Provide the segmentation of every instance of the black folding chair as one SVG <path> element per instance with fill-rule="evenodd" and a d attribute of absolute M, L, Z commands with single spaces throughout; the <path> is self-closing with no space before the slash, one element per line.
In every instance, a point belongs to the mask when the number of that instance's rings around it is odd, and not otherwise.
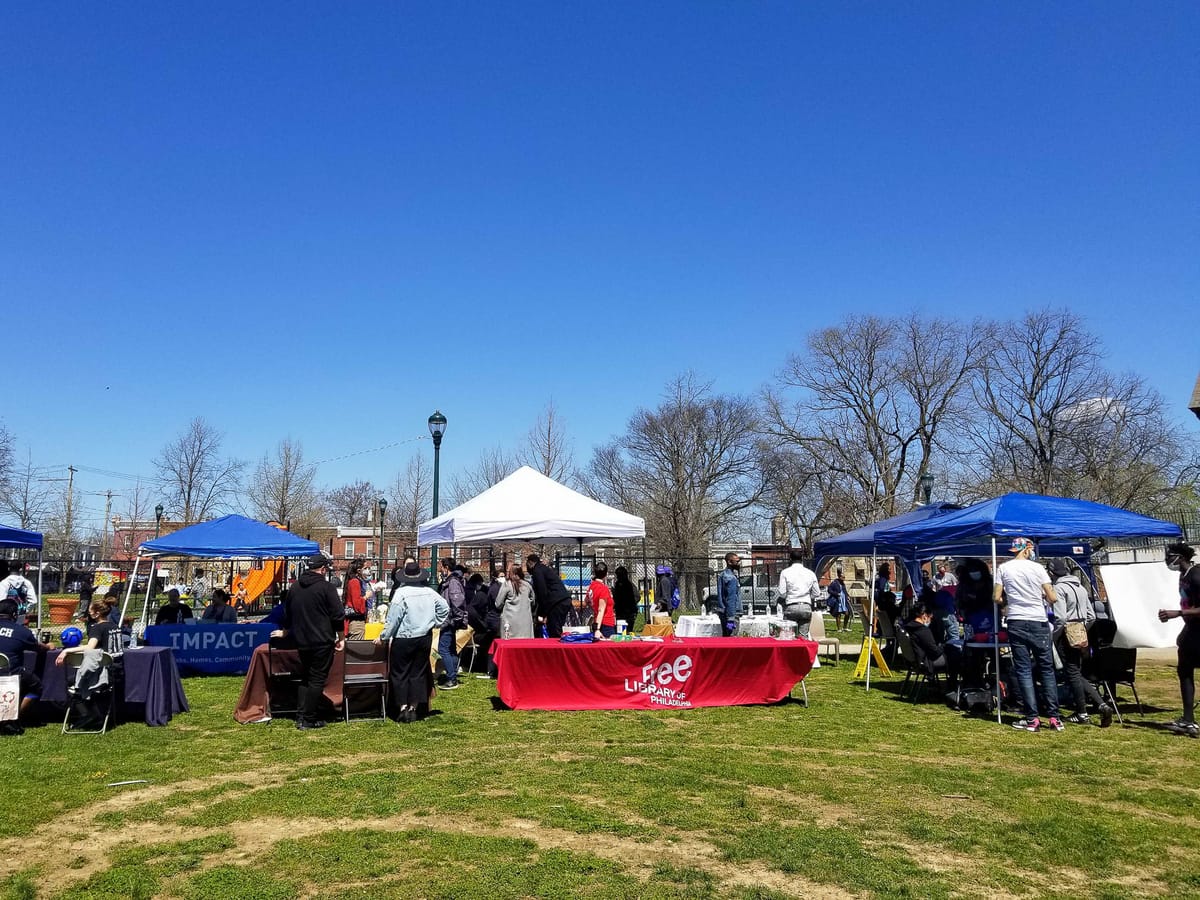
<path fill-rule="evenodd" d="M 901 688 L 900 697 L 905 696 L 910 679 L 915 672 L 917 677 L 913 684 L 912 703 L 917 703 L 923 689 L 927 684 L 932 683 L 935 687 L 939 685 L 938 668 L 920 652 L 905 629 L 901 628 L 896 631 L 896 642 L 900 655 L 907 665 L 907 669 L 905 681 Z"/>
<path fill-rule="evenodd" d="M 295 645 L 285 638 L 271 637 L 268 642 L 267 660 L 268 664 L 267 680 L 268 696 L 268 713 L 273 717 L 277 715 L 296 715 L 299 711 L 298 703 L 300 680 L 299 658 Z M 290 698 L 291 704 L 283 702 L 284 698 Z"/>
<path fill-rule="evenodd" d="M 350 689 L 377 687 L 379 691 L 380 705 L 380 719 L 386 719 L 386 699 L 389 680 L 389 649 L 387 644 L 375 645 L 374 641 L 357 640 L 345 642 L 342 699 L 345 722 L 350 722 Z"/>
<path fill-rule="evenodd" d="M 1096 620 L 1088 631 L 1091 656 L 1084 661 L 1083 675 L 1096 685 L 1099 691 L 1113 707 L 1117 714 L 1119 722 L 1123 724 L 1116 697 L 1116 685 L 1128 685 L 1133 693 L 1139 714 L 1144 712 L 1135 686 L 1137 654 L 1136 649 L 1118 648 L 1113 645 L 1117 629 L 1117 623 L 1113 619 Z"/>

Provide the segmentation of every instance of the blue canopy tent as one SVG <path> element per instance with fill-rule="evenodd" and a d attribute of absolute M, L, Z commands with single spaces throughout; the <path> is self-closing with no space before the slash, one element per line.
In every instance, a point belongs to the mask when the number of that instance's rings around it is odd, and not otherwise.
<path fill-rule="evenodd" d="M 860 556 L 894 555 L 902 558 L 911 575 L 916 574 L 918 563 L 915 553 L 905 556 L 905 552 L 912 550 L 907 546 L 892 547 L 878 540 L 878 532 L 913 523 L 922 522 L 961 509 L 960 505 L 942 502 L 928 504 L 908 512 L 845 533 L 841 535 L 816 542 L 813 547 L 816 571 L 821 571 L 824 560 L 841 556 Z"/>
<path fill-rule="evenodd" d="M 283 529 L 239 515 L 228 515 L 217 519 L 196 524 L 140 545 L 122 611 L 124 617 L 139 563 L 143 556 L 188 556 L 215 559 L 258 558 L 294 558 L 310 556 L 320 551 L 318 542 L 300 538 Z M 147 595 L 143 616 L 148 616 L 150 579 L 147 585 Z"/>
<path fill-rule="evenodd" d="M 963 548 L 988 543 L 994 572 L 997 564 L 996 543 L 998 538 L 1028 537 L 1041 544 L 1042 555 L 1052 555 L 1046 543 L 1053 539 L 1082 541 L 1093 538 L 1161 537 L 1165 539 L 1181 537 L 1182 531 L 1176 524 L 1090 501 L 1031 494 L 1010 493 L 934 519 L 927 519 L 880 531 L 875 535 L 881 544 L 902 549 L 906 553 L 961 553 Z M 999 642 L 994 640 L 997 670 L 999 672 Z M 999 611 L 995 608 L 993 621 L 999 623 Z M 999 721 L 999 699 L 996 714 Z"/>
<path fill-rule="evenodd" d="M 0 525 L 0 548 L 15 548 L 36 549 L 38 553 L 38 573 L 37 596 L 38 605 L 37 624 L 39 632 L 42 624 L 42 554 L 44 539 L 41 533 L 8 526 Z"/>

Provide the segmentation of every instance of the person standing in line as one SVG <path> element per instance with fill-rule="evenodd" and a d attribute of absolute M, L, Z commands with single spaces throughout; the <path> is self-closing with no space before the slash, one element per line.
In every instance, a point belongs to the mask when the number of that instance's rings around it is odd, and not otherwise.
<path fill-rule="evenodd" d="M 438 652 L 443 664 L 444 677 L 440 684 L 442 688 L 449 690 L 459 688 L 459 656 L 457 648 L 457 631 L 466 628 L 468 624 L 467 594 L 463 567 L 452 558 L 447 557 L 441 560 L 440 564 L 442 572 L 441 593 L 448 606 L 448 615 L 441 625 L 438 642 Z"/>
<path fill-rule="evenodd" d="M 342 594 L 344 617 L 347 624 L 347 637 L 351 640 L 360 640 L 364 637 L 367 614 L 367 599 L 362 572 L 365 562 L 365 558 L 357 557 L 350 562 L 345 579 Z"/>
<path fill-rule="evenodd" d="M 1194 549 L 1183 543 L 1175 543 L 1166 548 L 1166 563 L 1169 568 L 1179 572 L 1180 609 L 1159 609 L 1158 618 L 1164 622 L 1177 617 L 1183 619 L 1183 628 L 1177 639 L 1177 669 L 1184 715 L 1168 725 L 1173 731 L 1195 738 L 1200 736 L 1200 727 L 1195 720 L 1195 670 L 1200 664 L 1200 567 L 1193 562 Z"/>
<path fill-rule="evenodd" d="M 24 574 L 25 562 L 15 560 L 8 562 L 0 561 L 0 594 L 0 600 L 11 599 L 17 604 L 18 609 L 17 618 L 23 621 L 32 609 L 36 615 L 38 599 L 35 586 Z"/>
<path fill-rule="evenodd" d="M 815 573 L 803 564 L 804 554 L 803 548 L 793 548 L 788 552 L 791 564 L 781 571 L 778 584 L 778 598 L 783 607 L 783 617 L 796 623 L 798 636 L 811 640 L 810 631 L 814 605 L 820 597 L 819 581 Z"/>
<path fill-rule="evenodd" d="M 422 569 L 414 560 L 405 564 L 390 598 L 386 622 L 380 635 L 374 642 L 377 646 L 389 642 L 389 680 L 388 701 L 389 713 L 399 723 L 411 723 L 426 713 L 433 688 L 432 674 L 429 662 L 432 645 L 432 633 L 449 615 L 449 607 L 444 598 L 429 586 Z"/>
<path fill-rule="evenodd" d="M 615 580 L 612 591 L 614 610 L 616 619 L 625 621 L 629 633 L 633 632 L 639 609 L 637 590 L 630 578 L 628 570 L 625 566 L 618 566 L 615 571 Z"/>
<path fill-rule="evenodd" d="M 1051 728 L 1062 732 L 1063 726 L 1059 714 L 1049 612 L 1056 600 L 1056 594 L 1045 568 L 1032 560 L 1035 552 L 1032 540 L 1020 536 L 1011 543 L 1010 550 L 1014 558 L 1000 565 L 996 574 L 993 599 L 1005 609 L 1015 677 L 1024 715 L 1012 727 L 1035 733 L 1042 727 L 1034 684 L 1036 675 L 1041 704 Z"/>
<path fill-rule="evenodd" d="M 296 727 L 302 730 L 325 727 L 326 721 L 318 716 L 319 705 L 335 654 L 344 648 L 344 624 L 343 605 L 334 588 L 326 580 L 331 560 L 323 554 L 319 553 L 308 558 L 306 570 L 288 591 L 285 604 L 283 629 L 273 636 L 291 636 L 297 646 L 300 672 L 299 699 Z"/>
<path fill-rule="evenodd" d="M 608 572 L 607 563 L 597 560 L 592 567 L 593 579 L 587 590 L 587 598 L 592 609 L 594 618 L 593 631 L 594 635 L 610 638 L 616 634 L 616 620 L 612 593 L 605 582 Z"/>
<path fill-rule="evenodd" d="M 570 611 L 571 603 L 570 594 L 556 571 L 542 561 L 539 555 L 530 553 L 526 558 L 526 566 L 536 605 L 538 624 L 543 625 L 549 638 L 560 638 Z"/>
<path fill-rule="evenodd" d="M 505 581 L 501 585 L 494 602 L 495 607 L 500 610 L 501 620 L 499 635 L 503 639 L 528 639 L 534 637 L 533 608 L 534 601 L 532 585 L 524 578 L 525 574 L 520 566 L 514 563 L 509 566 Z"/>
<path fill-rule="evenodd" d="M 726 567 L 718 577 L 717 594 L 717 614 L 721 616 L 721 623 L 724 635 L 728 637 L 736 634 L 737 622 L 742 612 L 740 576 L 741 555 L 731 551 L 724 556 Z"/>
<path fill-rule="evenodd" d="M 209 598 L 210 593 L 212 589 L 209 581 L 205 576 L 205 570 L 197 567 L 194 571 L 194 578 L 189 590 L 194 609 L 203 609 Z"/>
<path fill-rule="evenodd" d="M 1105 729 L 1112 724 L 1113 709 L 1103 699 L 1095 687 L 1082 676 L 1081 667 L 1085 648 L 1073 647 L 1067 637 L 1066 626 L 1069 621 L 1083 624 L 1086 630 L 1096 620 L 1087 593 L 1075 574 L 1071 572 L 1065 559 L 1057 558 L 1050 561 L 1049 568 L 1056 597 L 1054 605 L 1054 643 L 1073 694 L 1075 713 L 1065 721 L 1074 724 L 1089 724 L 1091 720 L 1088 710 L 1089 700 L 1097 706 L 1101 718 L 1100 726 Z"/>

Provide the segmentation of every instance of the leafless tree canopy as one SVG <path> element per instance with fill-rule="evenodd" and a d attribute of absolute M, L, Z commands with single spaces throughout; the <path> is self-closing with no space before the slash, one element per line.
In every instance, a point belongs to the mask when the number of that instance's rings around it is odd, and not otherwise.
<path fill-rule="evenodd" d="M 450 505 L 441 504 L 440 512 L 463 503 L 507 477 L 521 465 L 517 456 L 498 446 L 482 450 L 477 461 L 471 468 L 455 473 L 450 479 L 448 496 Z"/>
<path fill-rule="evenodd" d="M 418 453 L 411 456 L 403 470 L 396 475 L 391 485 L 387 517 L 390 524 L 403 530 L 415 532 L 419 523 L 430 517 L 432 494 L 432 467 L 426 456 Z"/>
<path fill-rule="evenodd" d="M 7 502 L 9 493 L 11 489 L 10 480 L 14 473 L 14 452 L 12 434 L 0 423 L 0 497 Z"/>
<path fill-rule="evenodd" d="M 247 488 L 247 495 L 256 518 L 291 524 L 292 530 L 300 534 L 308 533 L 323 520 L 317 493 L 314 486 L 316 466 L 304 462 L 303 448 L 300 442 L 289 437 L 281 440 L 272 454 L 264 455 L 257 465 Z"/>
<path fill-rule="evenodd" d="M 986 325 L 910 317 L 895 319 L 860 317 L 810 334 L 805 353 L 790 356 L 775 383 L 764 392 L 764 429 L 776 452 L 793 457 L 777 463 L 783 473 L 801 473 L 808 490 L 824 481 L 818 491 L 825 499 L 819 503 L 796 503 L 806 493 L 795 486 L 775 486 L 797 531 L 819 530 L 832 511 L 864 522 L 894 514 L 916 501 L 918 475 L 957 442 L 970 420 L 967 397 L 989 334 Z"/>
<path fill-rule="evenodd" d="M 240 487 L 240 477 L 245 466 L 243 462 L 224 456 L 221 451 L 224 434 L 198 416 L 179 437 L 167 444 L 153 462 L 164 486 L 167 507 L 172 516 L 181 520 L 186 525 L 201 521 L 223 510 L 235 501 Z"/>
<path fill-rule="evenodd" d="M 1148 512 L 1174 492 L 1195 462 L 1195 445 L 1170 421 L 1161 396 L 1135 376 L 1113 374 L 1104 368 L 1099 346 L 1080 318 L 1068 312 L 1044 310 L 1027 314 L 1021 321 L 1003 324 L 975 389 L 976 400 L 985 413 L 977 447 L 986 477 L 979 482 L 981 496 L 1011 490 L 1080 497 Z"/>
<path fill-rule="evenodd" d="M 569 437 L 566 424 L 553 402 L 550 402 L 528 433 L 526 447 L 518 456 L 519 463 L 529 466 L 561 484 L 573 479 L 575 468 L 573 446 Z"/>
<path fill-rule="evenodd" d="M 623 434 L 613 442 L 596 450 L 584 481 L 590 493 L 646 518 L 648 537 L 661 554 L 676 559 L 707 555 L 708 540 L 726 538 L 744 513 L 760 501 L 764 488 L 761 448 L 752 427 L 757 414 L 752 402 L 742 396 L 714 394 L 709 386 L 688 375 L 673 380 L 658 408 L 638 410 L 630 419 Z"/>
<path fill-rule="evenodd" d="M 3 501 L 0 505 L 5 514 L 4 518 L 20 528 L 30 530 L 44 522 L 51 502 L 51 493 L 39 479 L 36 471 L 32 465 L 32 456 L 27 453 L 24 464 L 11 467 L 3 492 Z"/>
<path fill-rule="evenodd" d="M 329 521 L 348 526 L 363 526 L 369 524 L 373 519 L 376 501 L 381 495 L 379 489 L 369 481 L 361 480 L 326 491 L 322 497 L 325 514 Z"/>

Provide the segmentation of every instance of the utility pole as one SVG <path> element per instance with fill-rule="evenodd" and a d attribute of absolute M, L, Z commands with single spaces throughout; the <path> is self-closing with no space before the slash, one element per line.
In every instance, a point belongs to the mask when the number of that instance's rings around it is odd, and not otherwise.
<path fill-rule="evenodd" d="M 67 467 L 69 472 L 64 534 L 64 554 L 68 553 L 67 549 L 73 532 L 72 501 L 73 503 L 73 476 L 77 470 L 72 464 Z M 73 562 L 74 556 L 72 551 L 70 558 Z"/>
<path fill-rule="evenodd" d="M 104 516 L 104 526 L 102 550 L 102 559 L 108 559 L 110 555 L 109 550 L 109 534 L 110 520 L 111 502 L 113 493 L 111 489 L 106 492 L 106 504 Z"/>

